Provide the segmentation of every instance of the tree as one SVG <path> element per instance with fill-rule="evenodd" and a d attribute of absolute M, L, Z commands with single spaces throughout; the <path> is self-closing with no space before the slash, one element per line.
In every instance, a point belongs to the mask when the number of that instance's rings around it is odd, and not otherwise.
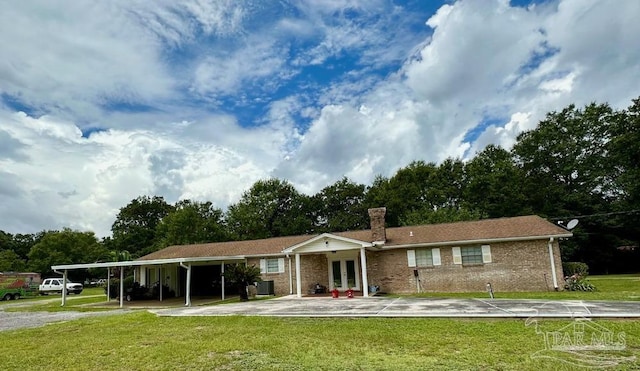
<path fill-rule="evenodd" d="M 227 267 L 224 272 L 224 277 L 231 284 L 237 287 L 240 297 L 240 301 L 248 301 L 247 286 L 255 283 L 253 282 L 261 282 L 262 280 L 259 268 L 255 267 L 254 265 L 250 266 L 243 264 L 235 264 Z"/>
<path fill-rule="evenodd" d="M 332 185 L 326 187 L 312 197 L 312 208 L 315 212 L 313 218 L 318 232 L 325 232 L 355 230 L 367 229 L 369 226 L 368 209 L 365 203 L 366 189 L 364 185 L 354 183 L 345 177 Z"/>
<path fill-rule="evenodd" d="M 17 272 L 24 271 L 26 267 L 25 261 L 18 256 L 13 250 L 0 250 L 0 272 L 7 272 L 12 271 Z"/>
<path fill-rule="evenodd" d="M 559 112 L 551 112 L 538 125 L 536 129 L 521 133 L 517 138 L 513 151 L 517 163 L 523 171 L 526 178 L 525 191 L 535 212 L 550 216 L 559 215 L 593 214 L 607 209 L 614 185 L 606 144 L 612 140 L 612 130 L 616 115 L 607 104 L 598 105 L 593 103 L 581 110 L 572 105 Z"/>
<path fill-rule="evenodd" d="M 230 206 L 227 213 L 227 225 L 234 238 L 240 240 L 265 238 L 301 234 L 306 233 L 313 228 L 312 223 L 307 216 L 305 208 L 306 203 L 306 197 L 300 194 L 289 182 L 275 179 L 257 181 L 249 191 L 244 192 L 239 202 Z"/>
<path fill-rule="evenodd" d="M 387 225 L 391 227 L 396 227 L 402 224 L 402 219 L 411 212 L 425 208 L 428 208 L 435 198 L 437 190 L 431 186 L 436 180 L 436 176 L 438 169 L 435 163 L 426 163 L 422 161 L 415 161 L 405 167 L 398 170 L 394 176 L 388 179 L 380 176 L 375 179 L 373 185 L 369 188 L 367 198 L 367 206 L 372 207 L 384 206 L 387 208 L 386 221 Z"/>
<path fill-rule="evenodd" d="M 522 215 L 531 213 L 527 206 L 527 199 L 523 188 L 524 174 L 516 165 L 512 154 L 501 147 L 489 145 L 466 164 L 465 170 L 466 174 L 466 184 L 464 188 L 464 200 L 467 208 L 474 210 L 484 218 L 495 218 Z"/>
<path fill-rule="evenodd" d="M 120 209 L 116 219 L 111 228 L 113 235 L 113 245 L 116 250 L 128 250 L 134 258 L 141 255 L 146 249 L 150 249 L 156 241 L 156 229 L 161 220 L 169 214 L 174 208 L 165 202 L 163 197 L 156 196 L 152 197 L 145 196 L 141 196 L 131 201 L 128 205 Z"/>
<path fill-rule="evenodd" d="M 581 109 L 571 105 L 559 112 L 551 112 L 539 124 L 536 129 L 519 134 L 513 150 L 516 162 L 524 174 L 524 191 L 528 199 L 528 204 L 533 212 L 550 217 L 565 217 L 584 216 L 581 225 L 574 231 L 574 238 L 564 245 L 563 257 L 582 259 L 595 272 L 607 272 L 615 248 L 621 242 L 614 231 L 617 223 L 614 219 L 596 216 L 605 215 L 613 210 L 612 206 L 619 197 L 619 190 L 616 181 L 616 163 L 611 154 L 611 143 L 616 142 L 616 129 L 620 119 L 620 113 L 612 110 L 609 105 L 592 103 Z"/>
<path fill-rule="evenodd" d="M 47 232 L 37 244 L 33 246 L 29 254 L 29 265 L 30 269 L 43 275 L 49 275 L 53 273 L 51 269 L 51 265 L 70 264 L 77 264 L 104 260 L 108 253 L 98 241 L 93 232 L 84 232 L 76 231 L 66 228 L 61 231 L 53 231 Z M 78 274 L 85 274 L 81 272 Z"/>
<path fill-rule="evenodd" d="M 230 240 L 223 219 L 223 210 L 213 207 L 212 202 L 200 202 L 188 200 L 184 200 L 176 203 L 173 211 L 168 214 L 157 226 L 156 231 L 157 244 L 156 249 L 163 248 L 167 246 L 199 243 L 216 242 Z"/>

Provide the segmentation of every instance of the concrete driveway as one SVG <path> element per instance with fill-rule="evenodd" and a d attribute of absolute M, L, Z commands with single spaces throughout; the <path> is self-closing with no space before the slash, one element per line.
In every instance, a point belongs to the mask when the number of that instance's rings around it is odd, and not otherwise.
<path fill-rule="evenodd" d="M 580 318 L 640 318 L 640 302 L 604 301 L 585 301 L 569 300 L 557 301 L 501 299 L 449 299 L 427 298 L 391 298 L 381 297 L 359 298 L 299 298 L 289 297 L 201 307 L 157 309 L 149 311 L 160 316 L 228 316 L 233 315 L 291 317 L 458 317 L 481 318 L 528 318 L 533 317 Z"/>

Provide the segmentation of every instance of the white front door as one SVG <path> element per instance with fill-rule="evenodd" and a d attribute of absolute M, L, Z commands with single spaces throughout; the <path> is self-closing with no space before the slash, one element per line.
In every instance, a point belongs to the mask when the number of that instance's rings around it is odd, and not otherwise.
<path fill-rule="evenodd" d="M 331 289 L 335 288 L 342 291 L 346 290 L 350 288 L 354 290 L 360 290 L 360 279 L 358 275 L 358 263 L 357 259 L 343 259 L 341 260 L 333 260 L 329 266 L 330 274 L 330 281 L 332 285 Z"/>

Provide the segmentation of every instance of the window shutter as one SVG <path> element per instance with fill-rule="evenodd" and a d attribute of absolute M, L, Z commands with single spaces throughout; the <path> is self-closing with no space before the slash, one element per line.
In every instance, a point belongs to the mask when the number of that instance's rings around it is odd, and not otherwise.
<path fill-rule="evenodd" d="M 267 271 L 266 263 L 266 259 L 260 259 L 260 272 L 262 273 L 266 273 Z"/>
<path fill-rule="evenodd" d="M 490 245 L 483 245 L 481 246 L 482 250 L 482 255 L 483 263 L 491 263 L 492 261 L 491 256 Z"/>
<path fill-rule="evenodd" d="M 441 264 L 440 248 L 433 248 L 432 251 L 432 257 L 433 265 L 436 266 L 440 266 Z"/>
<path fill-rule="evenodd" d="M 416 267 L 416 261 L 415 254 L 415 250 L 407 250 L 407 254 L 408 264 L 409 267 Z"/>
<path fill-rule="evenodd" d="M 460 247 L 452 247 L 453 259 L 453 263 L 456 264 L 462 264 L 462 259 Z"/>
<path fill-rule="evenodd" d="M 279 258 L 278 261 L 278 271 L 279 273 L 283 273 L 285 270 L 284 258 Z"/>

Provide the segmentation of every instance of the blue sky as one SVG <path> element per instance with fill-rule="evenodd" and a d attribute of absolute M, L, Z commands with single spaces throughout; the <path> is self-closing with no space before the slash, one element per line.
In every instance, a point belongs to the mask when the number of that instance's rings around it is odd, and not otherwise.
<path fill-rule="evenodd" d="M 345 176 L 368 185 L 376 175 L 389 176 L 413 160 L 439 162 L 451 156 L 467 160 L 491 142 L 509 148 L 520 131 L 532 129 L 545 113 L 573 103 L 604 102 L 622 108 L 639 95 L 640 26 L 633 16 L 640 13 L 640 2 L 624 0 L 609 3 L 593 0 L 522 1 L 491 0 L 459 1 L 319 0 L 315 1 L 163 0 L 147 2 L 116 0 L 105 3 L 63 1 L 4 3 L 0 12 L 0 210 L 0 230 L 16 233 L 30 233 L 45 229 L 69 227 L 107 235 L 118 209 L 139 195 L 160 195 L 172 203 L 182 199 L 207 200 L 224 209 L 256 181 L 272 176 L 291 181 L 300 191 L 311 194 Z"/>

